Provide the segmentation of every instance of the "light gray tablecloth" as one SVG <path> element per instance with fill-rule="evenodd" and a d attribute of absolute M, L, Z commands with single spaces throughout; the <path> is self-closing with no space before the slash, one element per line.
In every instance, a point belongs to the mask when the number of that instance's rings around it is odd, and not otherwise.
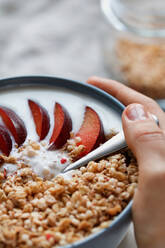
<path fill-rule="evenodd" d="M 106 72 L 105 72 L 100 50 L 100 40 L 104 30 L 104 21 L 101 17 L 100 11 L 99 0 L 92 0 L 88 1 L 78 0 L 30 0 L 26 1 L 18 0 L 0 0 L 0 76 L 32 74 L 44 74 L 57 75 L 79 80 L 86 80 L 91 75 L 96 74 L 102 76 L 107 76 Z"/>
<path fill-rule="evenodd" d="M 88 1 L 80 0 L 30 0 L 26 1 L 18 0 L 0 0 L 0 77 L 5 77 L 19 75 L 25 75 L 40 74 L 55 75 L 72 78 L 77 80 L 84 81 L 91 75 L 97 75 L 107 77 L 108 75 L 104 67 L 101 49 L 101 41 L 105 31 L 105 21 L 101 13 L 99 0 L 92 0 Z M 131 227 L 128 234 L 121 244 L 119 248 L 135 248 L 136 246 L 134 241 L 133 232 Z"/>

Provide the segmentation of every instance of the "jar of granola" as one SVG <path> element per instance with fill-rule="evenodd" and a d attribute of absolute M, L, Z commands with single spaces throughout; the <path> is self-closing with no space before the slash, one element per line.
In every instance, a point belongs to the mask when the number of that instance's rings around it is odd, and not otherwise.
<path fill-rule="evenodd" d="M 165 1 L 163 0 L 101 0 L 101 6 L 104 14 L 108 21 L 107 30 L 103 38 L 103 51 L 105 64 L 110 73 L 111 77 L 125 83 L 129 86 L 153 98 L 158 99 L 165 98 Z"/>

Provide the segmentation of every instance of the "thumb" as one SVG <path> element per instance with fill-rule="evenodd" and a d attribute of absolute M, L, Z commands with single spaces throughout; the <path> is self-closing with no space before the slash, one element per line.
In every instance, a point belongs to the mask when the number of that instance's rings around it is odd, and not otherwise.
<path fill-rule="evenodd" d="M 165 135 L 163 130 L 159 128 L 152 117 L 151 113 L 148 112 L 143 105 L 139 104 L 132 104 L 127 106 L 123 113 L 122 117 L 123 127 L 127 144 L 134 154 L 138 162 L 139 166 L 139 170 L 145 172 L 149 172 L 153 170 L 162 172 L 162 169 L 165 170 Z"/>

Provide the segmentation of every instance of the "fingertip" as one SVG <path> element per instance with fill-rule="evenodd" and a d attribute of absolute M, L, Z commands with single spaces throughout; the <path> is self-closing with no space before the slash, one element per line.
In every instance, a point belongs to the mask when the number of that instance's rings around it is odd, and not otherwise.
<path fill-rule="evenodd" d="M 148 118 L 150 118 L 150 116 L 148 112 L 142 104 L 137 103 L 133 103 L 133 104 L 128 105 L 123 112 L 122 117 L 124 120 L 131 121 L 144 120 Z"/>
<path fill-rule="evenodd" d="M 96 85 L 102 81 L 103 80 L 99 77 L 94 75 L 95 76 L 92 76 L 87 79 L 87 83 L 89 84 Z"/>
<path fill-rule="evenodd" d="M 128 106 L 127 106 L 125 110 L 123 111 L 122 120 L 123 128 L 126 140 L 127 143 L 130 149 L 131 149 L 138 160 L 141 161 L 144 159 L 148 159 L 150 155 L 154 151 L 158 154 L 162 153 L 162 147 L 164 152 L 165 138 L 165 136 L 163 130 L 161 130 L 159 126 L 158 126 L 153 118 L 151 113 L 147 111 L 143 105 L 139 104 L 132 104 Z M 164 153 L 163 151 L 163 155 L 164 157 Z"/>

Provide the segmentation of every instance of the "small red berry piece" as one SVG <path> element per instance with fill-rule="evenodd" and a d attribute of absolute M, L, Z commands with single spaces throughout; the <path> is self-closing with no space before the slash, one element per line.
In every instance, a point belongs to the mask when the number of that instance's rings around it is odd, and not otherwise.
<path fill-rule="evenodd" d="M 61 164 L 65 164 L 67 161 L 67 159 L 65 158 L 63 158 L 60 160 Z"/>
<path fill-rule="evenodd" d="M 104 179 L 107 183 L 109 180 L 109 178 L 108 177 L 104 177 Z"/>
<path fill-rule="evenodd" d="M 49 242 L 50 238 L 55 237 L 51 234 L 46 234 L 46 238 Z"/>

